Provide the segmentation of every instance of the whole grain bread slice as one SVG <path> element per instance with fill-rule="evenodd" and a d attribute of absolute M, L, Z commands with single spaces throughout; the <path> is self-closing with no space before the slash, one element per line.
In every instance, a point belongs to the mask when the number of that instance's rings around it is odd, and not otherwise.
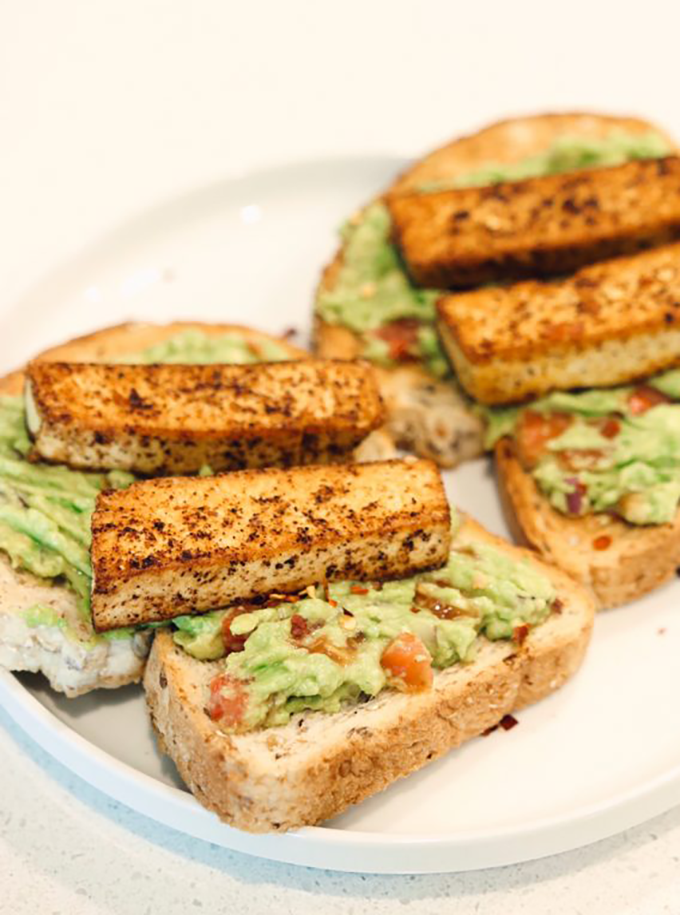
<path fill-rule="evenodd" d="M 512 440 L 505 438 L 498 443 L 495 450 L 497 478 L 506 515 L 516 539 L 532 547 L 547 561 L 555 564 L 593 592 L 599 609 L 611 608 L 639 598 L 671 579 L 680 565 L 680 509 L 671 523 L 658 525 L 637 526 L 607 514 L 593 514 L 578 518 L 565 516 L 552 507 L 539 490 L 531 474 L 522 467 Z"/>
<path fill-rule="evenodd" d="M 516 548 L 493 536 L 471 520 L 464 521 L 468 533 L 513 555 L 523 556 L 552 580 L 561 602 L 558 611 L 532 630 L 521 646 L 511 642 L 482 640 L 476 661 L 437 672 L 432 689 L 415 695 L 386 691 L 370 701 L 335 714 L 302 713 L 285 726 L 236 735 L 223 733 L 205 712 L 210 680 L 221 670 L 219 662 L 199 662 L 174 644 L 171 633 L 158 632 L 143 680 L 148 706 L 161 749 L 175 761 L 181 775 L 198 800 L 230 825 L 252 832 L 280 832 L 325 821 L 497 724 L 507 714 L 543 698 L 558 688 L 578 669 L 588 644 L 595 606 L 587 591 L 574 583 L 566 574 L 541 562 L 535 554 Z"/>
<path fill-rule="evenodd" d="M 558 137 L 601 139 L 616 131 L 634 134 L 658 133 L 672 150 L 677 148 L 672 138 L 657 126 L 638 118 L 578 112 L 526 116 L 500 121 L 467 136 L 456 139 L 430 153 L 401 174 L 379 199 L 387 199 L 411 193 L 423 184 L 440 181 L 450 181 L 492 162 L 499 164 L 513 163 L 546 150 Z M 470 407 L 469 401 L 451 381 L 437 379 L 417 363 L 406 363 L 392 368 L 378 367 L 380 384 L 388 415 L 385 429 L 398 445 L 437 462 L 443 467 L 451 467 L 482 453 L 483 425 Z M 361 336 L 343 326 L 328 323 L 317 314 L 314 323 L 313 345 L 317 354 L 329 358 L 355 358 L 363 354 L 364 345 Z M 317 294 L 334 289 L 343 263 L 344 244 L 322 272 Z"/>
<path fill-rule="evenodd" d="M 47 583 L 29 573 L 13 569 L 7 556 L 0 552 L 0 665 L 8 670 L 39 672 L 46 676 L 52 688 L 72 698 L 99 688 L 116 688 L 141 679 L 149 647 L 149 635 L 138 635 L 133 639 L 92 641 L 92 631 L 82 619 L 74 592 L 62 585 Z M 255 344 L 273 340 L 289 352 L 292 359 L 306 356 L 304 351 L 286 342 L 257 331 L 233 325 L 209 325 L 198 322 L 176 322 L 168 324 L 127 323 L 101 330 L 49 349 L 35 358 L 41 361 L 105 362 L 135 353 L 187 331 L 199 331 L 204 335 L 217 337 L 236 331 Z M 71 629 L 79 634 L 79 638 L 69 638 L 59 625 L 28 625 L 23 613 L 37 604 L 49 608 L 60 619 L 68 620 Z M 16 371 L 0 379 L 0 395 L 21 395 L 25 377 L 22 371 Z M 363 447 L 370 449 L 368 439 Z"/>

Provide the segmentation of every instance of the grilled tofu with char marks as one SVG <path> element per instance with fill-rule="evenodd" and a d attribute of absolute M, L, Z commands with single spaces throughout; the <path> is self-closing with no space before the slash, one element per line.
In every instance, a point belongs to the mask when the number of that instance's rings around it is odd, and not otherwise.
<path fill-rule="evenodd" d="M 35 362 L 28 367 L 26 387 L 27 414 L 34 441 L 33 458 L 69 464 L 78 469 L 119 469 L 145 474 L 179 474 L 195 472 L 207 463 L 214 471 L 330 462 L 348 459 L 349 452 L 383 421 L 383 407 L 371 365 L 337 361 L 308 360 L 248 365 L 114 365 Z"/>
<path fill-rule="evenodd" d="M 293 593 L 311 584 L 334 579 L 378 580 L 406 577 L 418 571 L 443 565 L 450 546 L 450 513 L 439 471 L 431 461 L 386 461 L 360 465 L 322 466 L 237 472 L 214 477 L 170 478 L 139 482 L 126 489 L 100 494 L 92 521 L 93 617 L 97 631 L 169 619 L 180 614 L 203 612 L 274 593 Z"/>
<path fill-rule="evenodd" d="M 439 333 L 460 381 L 471 396 L 486 404 L 503 404 L 574 387 L 605 387 L 634 381 L 675 366 L 680 362 L 680 242 L 585 268 L 566 280 L 554 282 L 528 282 L 449 295 L 438 302 Z"/>
<path fill-rule="evenodd" d="M 394 227 L 394 236 L 412 277 L 421 285 L 434 288 L 461 288 L 494 281 L 565 273 L 601 259 L 626 254 L 673 240 L 680 235 L 680 157 L 670 156 L 662 159 L 633 161 L 614 167 L 584 170 L 486 186 L 391 197 L 388 202 Z"/>

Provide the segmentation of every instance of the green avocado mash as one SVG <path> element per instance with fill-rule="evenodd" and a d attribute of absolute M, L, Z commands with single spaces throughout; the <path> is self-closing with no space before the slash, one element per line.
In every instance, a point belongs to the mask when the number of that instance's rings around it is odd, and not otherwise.
<path fill-rule="evenodd" d="M 331 289 L 320 289 L 316 303 L 317 314 L 327 323 L 346 327 L 363 339 L 363 357 L 381 365 L 392 366 L 402 361 L 417 360 L 435 377 L 443 378 L 450 375 L 451 371 L 434 329 L 435 304 L 442 291 L 416 287 L 409 279 L 396 249 L 390 242 L 391 224 L 388 209 L 382 201 L 375 201 L 342 227 L 343 260 Z M 433 182 L 418 189 L 423 193 L 450 188 L 485 185 L 589 167 L 620 165 L 628 160 L 660 157 L 670 153 L 666 142 L 657 134 L 628 135 L 622 132 L 614 132 L 605 139 L 560 138 L 543 153 L 517 162 L 502 165 L 490 163 L 477 170 L 448 181 Z"/>
<path fill-rule="evenodd" d="M 337 712 L 344 703 L 373 697 L 391 684 L 381 661 L 385 649 L 401 633 L 411 633 L 419 639 L 433 668 L 440 669 L 473 660 L 479 636 L 495 639 L 512 639 L 518 627 L 536 625 L 547 619 L 556 596 L 551 582 L 523 559 L 518 561 L 494 547 L 458 532 L 447 565 L 437 571 L 379 585 L 344 582 L 329 585 L 325 597 L 320 588 L 298 601 L 250 610 L 230 618 L 230 634 L 245 639 L 242 650 L 231 651 L 223 662 L 227 696 L 235 687 L 245 699 L 243 713 L 238 722 L 221 722 L 221 728 L 243 730 L 286 723 L 293 713 L 307 709 Z M 213 659 L 225 653 L 221 633 L 226 612 L 176 619 L 175 641 L 196 658 Z"/>
<path fill-rule="evenodd" d="M 125 487 L 135 479 L 131 474 L 115 471 L 105 474 L 74 471 L 66 467 L 30 462 L 26 459 L 30 444 L 25 425 L 24 405 L 20 397 L 0 396 L 0 550 L 8 556 L 14 568 L 29 571 L 40 578 L 63 580 L 78 595 L 82 625 L 91 632 L 89 601 L 91 583 L 90 548 L 90 520 L 97 494 L 104 489 Z M 188 330 L 174 336 L 165 342 L 127 357 L 125 362 L 232 362 L 241 363 L 287 359 L 287 351 L 273 342 L 265 341 L 255 349 L 236 333 L 213 337 L 194 330 Z M 48 618 L 32 607 L 25 614 L 28 625 L 33 626 Z M 119 630 L 95 638 L 113 638 L 131 634 L 131 630 Z"/>
<path fill-rule="evenodd" d="M 650 379 L 645 385 L 589 390 L 578 393 L 555 393 L 520 408 L 483 408 L 488 421 L 486 445 L 491 448 L 503 435 L 515 436 L 519 443 L 520 458 L 527 425 L 537 426 L 536 415 L 558 418 L 558 423 L 546 437 L 545 446 L 537 460 L 527 462 L 538 485 L 555 509 L 565 514 L 582 515 L 592 512 L 612 512 L 633 524 L 663 524 L 675 517 L 680 496 L 680 370 L 675 369 Z"/>
<path fill-rule="evenodd" d="M 659 135 L 652 132 L 641 134 L 627 134 L 621 131 L 615 131 L 605 138 L 591 138 L 563 136 L 555 140 L 547 150 L 514 163 L 489 163 L 477 170 L 459 177 L 452 181 L 431 182 L 420 187 L 420 192 L 425 193 L 465 187 L 485 186 L 501 182 L 518 181 L 534 177 L 539 177 L 587 168 L 617 166 L 633 160 L 657 158 L 669 155 L 670 149 L 666 141 Z"/>

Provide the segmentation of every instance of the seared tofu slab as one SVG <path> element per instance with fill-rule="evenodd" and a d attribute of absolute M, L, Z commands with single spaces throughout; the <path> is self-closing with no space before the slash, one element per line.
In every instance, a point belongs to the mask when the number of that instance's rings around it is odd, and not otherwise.
<path fill-rule="evenodd" d="M 368 582 L 403 577 L 445 564 L 450 546 L 450 514 L 440 474 L 434 462 L 420 460 L 243 471 L 211 477 L 167 478 L 135 483 L 126 489 L 100 494 L 92 521 L 93 617 L 96 630 L 160 621 L 179 615 L 207 611 L 277 593 L 291 593 L 326 580 L 351 579 Z"/>
<path fill-rule="evenodd" d="M 673 240 L 680 235 L 680 157 L 671 156 L 662 159 L 633 161 L 614 167 L 571 172 L 493 185 L 390 197 L 388 202 L 394 228 L 394 237 L 413 279 L 422 285 L 433 288 L 462 288 L 492 281 L 564 273 L 605 258 L 628 253 Z"/>
<path fill-rule="evenodd" d="M 241 365 L 118 365 L 34 362 L 28 367 L 25 391 L 29 429 L 34 439 L 33 458 L 67 464 L 78 469 L 123 470 L 146 474 L 179 474 L 195 472 L 206 464 L 215 471 L 329 462 L 347 459 L 350 451 L 383 422 L 383 408 L 372 367 L 363 362 L 312 360 Z"/>
<path fill-rule="evenodd" d="M 624 383 L 660 372 L 680 363 L 680 244 L 675 243 L 625 258 L 620 258 L 585 268 L 566 280 L 551 282 L 525 282 L 503 287 L 487 288 L 443 297 L 438 303 L 440 335 L 462 385 L 472 397 L 486 404 L 503 404 L 573 387 L 604 387 Z"/>

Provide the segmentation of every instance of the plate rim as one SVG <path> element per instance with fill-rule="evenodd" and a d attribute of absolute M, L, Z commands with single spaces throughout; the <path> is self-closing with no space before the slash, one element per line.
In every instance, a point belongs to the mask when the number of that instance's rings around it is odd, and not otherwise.
<path fill-rule="evenodd" d="M 533 820 L 528 829 L 517 825 L 467 830 L 463 833 L 390 834 L 325 826 L 308 827 L 288 834 L 249 834 L 222 823 L 187 791 L 171 786 L 119 759 L 78 733 L 40 702 L 13 673 L 0 668 L 0 701 L 14 722 L 59 763 L 104 794 L 136 812 L 199 839 L 237 851 L 291 864 L 364 873 L 403 874 L 454 872 L 519 863 L 578 848 L 620 832 L 645 821 L 680 802 L 680 763 L 636 786 L 578 808 L 578 815 L 563 813 Z M 108 229 L 34 282 L 0 316 L 0 323 L 9 322 L 24 301 L 69 274 L 81 264 L 105 258 L 107 249 L 118 250 L 128 227 L 140 228 L 187 199 L 205 195 L 211 188 L 240 185 L 244 181 L 311 166 L 322 168 L 364 164 L 376 167 L 408 164 L 408 158 L 397 152 L 299 158 L 252 170 L 238 169 L 218 180 L 189 189 L 184 189 Z M 156 802 L 188 817 L 198 828 L 189 829 L 161 811 L 149 812 Z M 427 862 L 410 860 L 410 851 L 427 849 Z M 116 783 L 107 790 L 103 777 L 113 772 Z M 234 839 L 228 842 L 220 841 L 216 829 Z M 129 785 L 131 796 L 119 789 Z M 361 850 L 360 859 L 350 853 Z M 147 795 L 149 804 L 139 800 Z"/>
<path fill-rule="evenodd" d="M 27 690 L 13 673 L 0 668 L 0 701 L 12 720 L 44 750 L 68 770 L 101 792 L 137 813 L 203 841 L 208 841 L 232 850 L 290 864 L 357 873 L 416 874 L 468 871 L 519 863 L 573 850 L 622 832 L 680 803 L 680 764 L 639 786 L 571 812 L 532 821 L 529 829 L 512 825 L 495 830 L 469 830 L 460 834 L 433 833 L 416 836 L 398 833 L 382 834 L 359 830 L 314 825 L 286 834 L 250 834 L 230 827 L 198 803 L 191 793 L 162 782 L 119 759 L 81 735 L 55 715 Z M 196 829 L 179 827 L 177 817 L 149 812 L 154 803 L 171 804 L 171 812 L 196 819 Z M 414 848 L 433 856 L 428 862 L 413 862 L 409 857 Z M 113 773 L 116 782 L 103 788 L 102 780 Z M 133 797 L 123 795 L 119 786 L 131 785 Z M 217 830 L 235 841 L 221 842 Z M 606 818 L 615 811 L 619 816 L 607 824 Z M 580 831 L 585 822 L 588 826 L 586 839 Z M 363 856 L 360 862 L 354 856 L 358 848 Z M 528 844 L 532 853 L 517 850 Z M 139 802 L 147 794 L 151 803 Z M 667 793 L 671 792 L 673 800 L 668 804 Z M 328 860 L 335 853 L 339 860 Z"/>

